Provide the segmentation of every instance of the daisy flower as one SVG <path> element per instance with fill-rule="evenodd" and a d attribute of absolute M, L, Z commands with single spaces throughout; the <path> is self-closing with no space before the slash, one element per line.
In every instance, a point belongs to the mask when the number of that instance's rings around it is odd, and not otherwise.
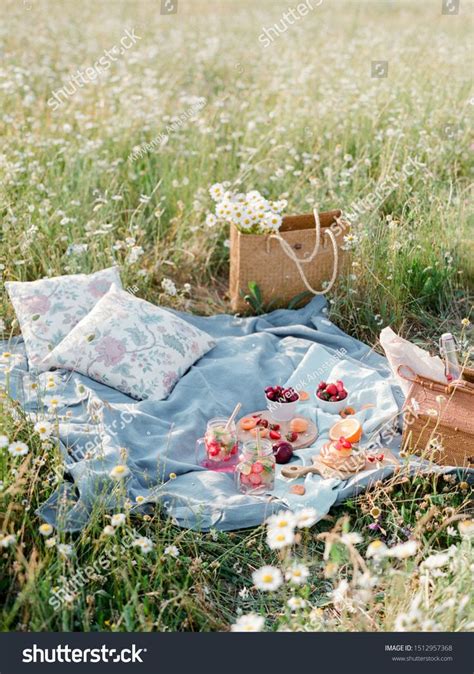
<path fill-rule="evenodd" d="M 357 532 L 348 532 L 350 533 L 346 533 L 341 536 L 341 542 L 346 545 L 355 545 L 359 544 L 363 541 L 363 537 Z"/>
<path fill-rule="evenodd" d="M 374 558 L 381 557 L 385 554 L 387 550 L 387 546 L 383 541 L 379 540 L 373 540 L 368 546 L 366 552 L 366 558 Z"/>
<path fill-rule="evenodd" d="M 24 443 L 22 442 L 14 442 L 10 444 L 8 448 L 8 452 L 13 456 L 17 457 L 18 456 L 23 456 L 27 454 L 28 454 L 29 450 L 28 446 Z"/>
<path fill-rule="evenodd" d="M 313 526 L 318 520 L 318 516 L 316 510 L 311 507 L 299 509 L 295 514 L 296 520 L 296 526 L 299 528 L 309 528 Z"/>
<path fill-rule="evenodd" d="M 213 200 L 217 202 L 221 200 L 224 195 L 225 191 L 224 187 L 221 183 L 216 183 L 210 187 L 209 192 L 210 195 Z"/>
<path fill-rule="evenodd" d="M 55 396 L 44 400 L 49 412 L 54 412 L 56 411 L 65 404 L 63 400 L 59 397 Z"/>
<path fill-rule="evenodd" d="M 124 524 L 126 520 L 126 518 L 125 514 L 121 513 L 116 513 L 118 514 L 114 514 L 111 518 L 111 523 L 112 527 L 118 527 Z"/>
<path fill-rule="evenodd" d="M 111 478 L 115 480 L 119 480 L 124 478 L 127 477 L 130 472 L 129 468 L 126 465 L 120 464 L 118 465 L 117 465 L 111 470 L 109 474 Z"/>
<path fill-rule="evenodd" d="M 283 578 L 281 572 L 277 567 L 266 565 L 252 573 L 252 578 L 255 585 L 258 589 L 266 591 L 275 591 L 283 584 Z"/>
<path fill-rule="evenodd" d="M 409 540 L 405 542 L 388 549 L 386 555 L 395 557 L 399 559 L 403 559 L 407 558 L 416 554 L 418 547 L 418 543 L 414 540 Z"/>
<path fill-rule="evenodd" d="M 459 522 L 458 527 L 459 532 L 461 536 L 466 537 L 470 537 L 474 536 L 474 519 L 467 519 Z"/>
<path fill-rule="evenodd" d="M 4 435 L 0 435 L 0 448 L 4 448 L 8 446 L 9 444 L 9 440 L 8 436 Z"/>
<path fill-rule="evenodd" d="M 266 521 L 269 529 L 278 530 L 284 529 L 293 531 L 295 526 L 295 518 L 294 514 L 290 511 L 281 511 L 276 514 L 269 517 Z"/>
<path fill-rule="evenodd" d="M 294 541 L 294 530 L 287 528 L 282 528 L 280 529 L 271 527 L 268 531 L 267 536 L 267 542 L 268 546 L 272 549 L 281 549 L 289 545 L 291 545 Z"/>
<path fill-rule="evenodd" d="M 152 551 L 153 547 L 153 543 L 152 542 L 149 538 L 145 537 L 140 537 L 135 540 L 133 544 L 135 547 L 139 547 L 142 552 L 146 554 Z"/>
<path fill-rule="evenodd" d="M 54 529 L 52 525 L 48 523 L 42 523 L 39 528 L 39 532 L 42 536 L 46 537 L 50 536 L 53 532 Z"/>
<path fill-rule="evenodd" d="M 171 546 L 167 546 L 164 550 L 164 555 L 170 556 L 176 558 L 178 557 L 180 553 L 178 548 L 174 545 L 169 545 Z"/>
<path fill-rule="evenodd" d="M 73 548 L 72 545 L 63 543 L 57 545 L 57 549 L 59 553 L 62 557 L 68 557 L 72 556 L 73 552 Z"/>
<path fill-rule="evenodd" d="M 243 615 L 237 619 L 235 623 L 231 627 L 231 632 L 259 632 L 263 630 L 264 624 L 264 618 L 253 613 L 249 613 L 251 614 Z"/>
<path fill-rule="evenodd" d="M 45 542 L 46 547 L 49 548 L 53 548 L 57 543 L 56 539 L 54 537 L 52 538 L 47 538 Z"/>
<path fill-rule="evenodd" d="M 309 569 L 303 564 L 295 563 L 286 571 L 285 576 L 286 580 L 293 584 L 300 585 L 304 584 L 310 574 Z"/>
<path fill-rule="evenodd" d="M 205 222 L 207 226 L 211 228 L 215 226 L 217 223 L 217 219 L 215 215 L 210 213 L 210 214 L 207 215 L 206 218 Z"/>
<path fill-rule="evenodd" d="M 375 506 L 373 507 L 372 507 L 370 511 L 370 515 L 375 519 L 377 519 L 379 518 L 381 514 L 381 510 L 379 507 Z"/>
<path fill-rule="evenodd" d="M 293 596 L 287 602 L 288 607 L 293 611 L 296 611 L 305 608 L 307 604 L 306 600 L 303 599 L 299 597 Z"/>
<path fill-rule="evenodd" d="M 138 495 L 135 499 L 136 503 L 139 504 L 143 503 L 145 501 L 145 497 Z"/>
<path fill-rule="evenodd" d="M 12 534 L 0 537 L 0 547 L 4 548 L 8 548 L 16 543 L 16 536 Z"/>
<path fill-rule="evenodd" d="M 115 530 L 114 526 L 110 525 L 106 525 L 103 530 L 103 534 L 107 536 L 111 536 L 115 535 L 116 530 Z"/>
<path fill-rule="evenodd" d="M 38 433 L 41 439 L 45 439 L 49 438 L 53 430 L 53 426 L 50 422 L 46 421 L 37 422 L 34 426 L 34 430 Z"/>

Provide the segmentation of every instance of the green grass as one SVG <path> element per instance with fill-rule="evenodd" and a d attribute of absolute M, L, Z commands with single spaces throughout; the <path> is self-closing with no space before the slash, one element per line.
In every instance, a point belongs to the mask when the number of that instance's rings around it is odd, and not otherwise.
<path fill-rule="evenodd" d="M 228 311 L 227 284 L 229 256 L 227 227 L 206 228 L 204 220 L 213 205 L 207 190 L 214 182 L 242 180 L 242 190 L 258 189 L 272 198 L 287 198 L 291 214 L 339 207 L 349 213 L 388 179 L 395 188 L 353 221 L 354 247 L 348 267 L 330 296 L 329 316 L 343 329 L 377 348 L 378 333 L 385 324 L 434 350 L 440 333 L 451 329 L 469 350 L 468 331 L 462 330 L 461 319 L 470 316 L 473 279 L 471 192 L 472 170 L 472 92 L 469 74 L 471 15 L 442 16 L 439 2 L 324 2 L 264 50 L 257 36 L 280 19 L 288 2 L 237 0 L 181 0 L 178 15 L 163 17 L 146 2 L 69 3 L 32 0 L 28 3 L 6 2 L 7 29 L 4 36 L 0 175 L 3 279 L 32 280 L 43 276 L 97 270 L 117 261 L 125 284 L 146 299 L 206 314 Z M 419 563 L 433 551 L 455 544 L 463 567 L 434 579 L 426 612 L 440 605 L 449 585 L 458 604 L 470 591 L 468 542 L 437 528 L 454 516 L 465 517 L 470 493 L 453 484 L 420 479 L 382 488 L 337 510 L 303 537 L 295 552 L 310 563 L 311 579 L 305 591 L 313 606 L 324 606 L 324 617 L 296 624 L 282 605 L 282 595 L 238 594 L 252 585 L 251 572 L 266 562 L 282 560 L 266 546 L 264 529 L 213 535 L 178 530 L 157 512 L 148 520 L 127 520 L 126 527 L 154 540 L 150 555 L 127 549 L 102 577 L 91 580 L 57 611 L 49 603 L 51 589 L 109 552 L 120 538 L 103 536 L 108 517 L 99 506 L 85 532 L 63 539 L 74 544 L 75 556 L 63 561 L 55 548 L 47 549 L 34 512 L 53 488 L 45 479 L 60 462 L 55 446 L 45 447 L 6 397 L 0 415 L 0 433 L 26 441 L 32 449 L 23 462 L 0 450 L 0 531 L 17 535 L 17 544 L 1 551 L 2 627 L 7 630 L 227 630 L 239 611 L 263 613 L 269 629 L 393 629 L 394 616 L 408 611 L 411 597 L 400 597 L 399 583 L 420 587 Z M 405 540 L 401 528 L 410 528 L 425 549 L 419 559 L 398 562 L 383 574 L 381 595 L 370 599 L 375 623 L 333 607 L 328 592 L 344 577 L 357 592 L 350 555 L 340 542 L 336 559 L 323 560 L 324 541 L 316 535 L 336 527 L 339 516 L 350 515 L 350 528 L 363 533 L 365 545 L 375 536 L 367 531 L 373 499 L 381 501 L 388 540 Z M 78 69 L 90 66 L 132 26 L 142 38 L 93 83 L 87 84 L 54 113 L 46 102 Z M 132 162 L 126 160 L 134 148 L 151 141 L 193 104 L 193 97 L 206 97 L 206 106 L 169 137 L 167 145 Z M 465 630 L 472 618 L 466 606 L 458 615 L 446 609 L 439 620 L 446 629 Z M 0 306 L 7 336 L 18 332 L 11 306 L 3 292 Z M 388 60 L 388 78 L 370 78 L 371 60 Z M 438 510 L 417 529 L 417 506 L 426 501 Z M 161 288 L 163 278 L 172 278 L 179 289 L 175 298 Z M 85 254 L 66 255 L 70 244 L 88 244 Z M 144 252 L 130 263 L 130 236 Z M 167 545 L 179 546 L 178 560 L 162 556 Z M 400 173 L 410 159 L 420 164 L 404 179 Z"/>

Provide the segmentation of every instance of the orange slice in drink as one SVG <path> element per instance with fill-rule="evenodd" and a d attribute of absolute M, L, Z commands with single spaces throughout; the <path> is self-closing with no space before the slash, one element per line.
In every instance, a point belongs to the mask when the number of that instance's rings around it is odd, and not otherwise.
<path fill-rule="evenodd" d="M 361 424 L 356 418 L 348 417 L 334 424 L 329 431 L 329 436 L 332 441 L 337 441 L 341 436 L 345 438 L 351 443 L 355 443 L 359 441 L 362 435 L 362 428 Z"/>

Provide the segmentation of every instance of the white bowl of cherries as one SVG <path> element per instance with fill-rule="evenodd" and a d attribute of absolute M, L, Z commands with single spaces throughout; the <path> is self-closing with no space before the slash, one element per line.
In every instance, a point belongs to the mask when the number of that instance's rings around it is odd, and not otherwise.
<path fill-rule="evenodd" d="M 339 380 L 333 383 L 320 382 L 316 391 L 316 398 L 318 406 L 325 412 L 333 414 L 337 414 L 346 407 L 348 394 L 346 389 L 345 389 L 343 381 Z"/>
<path fill-rule="evenodd" d="M 296 409 L 300 398 L 298 393 L 292 387 L 286 388 L 279 386 L 271 386 L 265 388 L 265 394 L 267 401 L 267 407 L 272 417 L 276 421 L 290 421 L 296 414 Z"/>

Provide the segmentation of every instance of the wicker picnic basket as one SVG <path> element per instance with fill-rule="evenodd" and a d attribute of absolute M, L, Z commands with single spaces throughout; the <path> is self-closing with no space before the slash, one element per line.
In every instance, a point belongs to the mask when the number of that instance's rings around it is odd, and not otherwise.
<path fill-rule="evenodd" d="M 343 238 L 349 231 L 349 223 L 342 218 L 340 209 L 326 212 L 289 216 L 284 216 L 280 230 L 270 235 L 241 233 L 233 224 L 231 228 L 230 264 L 230 294 L 233 311 L 241 311 L 248 308 L 243 296 L 248 293 L 249 282 L 256 283 L 265 303 L 272 301 L 275 306 L 285 306 L 299 294 L 307 292 L 306 302 L 310 299 L 311 295 L 324 294 L 331 289 L 347 258 L 343 246 Z"/>
<path fill-rule="evenodd" d="M 402 365 L 398 369 L 398 374 L 412 383 L 404 408 L 404 428 L 402 446 L 420 453 L 440 464 L 468 467 L 474 467 L 474 369 L 463 368 L 461 384 L 442 384 L 415 374 L 411 368 Z M 430 452 L 430 445 L 435 450 Z"/>

